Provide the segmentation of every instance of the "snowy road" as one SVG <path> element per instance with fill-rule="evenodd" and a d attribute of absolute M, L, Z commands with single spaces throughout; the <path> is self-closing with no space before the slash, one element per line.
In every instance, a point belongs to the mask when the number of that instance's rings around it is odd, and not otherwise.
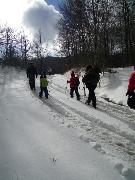
<path fill-rule="evenodd" d="M 123 180 L 134 180 L 135 176 L 134 168 L 135 156 L 134 152 L 135 142 L 135 126 L 131 116 L 134 116 L 134 113 L 127 109 L 124 115 L 120 115 L 122 110 L 121 108 L 116 110 L 115 106 L 109 105 L 107 109 L 105 109 L 105 102 L 100 102 L 99 110 L 95 110 L 82 103 L 70 98 L 66 92 L 58 87 L 58 85 L 52 83 L 50 87 L 50 96 L 48 100 L 41 100 L 37 98 L 38 90 L 34 93 L 30 91 L 26 80 L 25 73 L 18 70 L 10 69 L 0 69 L 0 151 L 0 180 L 84 180 L 109 180 Z M 112 111 L 108 110 L 112 107 Z"/>
<path fill-rule="evenodd" d="M 53 98 L 57 99 L 61 105 L 61 106 L 66 108 L 66 112 L 68 112 L 67 108 L 68 110 L 69 108 L 70 115 L 72 111 L 72 114 L 69 118 L 69 122 L 66 117 L 65 122 L 65 123 L 69 124 L 68 126 L 74 127 L 78 127 L 84 130 L 86 132 L 81 135 L 84 140 L 89 141 L 93 141 L 97 143 L 106 151 L 113 154 L 111 155 L 118 156 L 122 159 L 129 162 L 130 163 L 135 164 L 135 111 L 126 106 L 122 106 L 110 103 L 105 101 L 101 98 L 98 97 L 97 108 L 97 110 L 93 109 L 91 106 L 87 106 L 85 103 L 87 97 L 83 97 L 83 95 L 81 95 L 81 102 L 82 103 L 78 102 L 74 99 L 73 100 L 69 98 L 69 91 L 64 89 L 64 86 L 61 85 L 57 79 L 61 77 L 58 77 L 58 78 L 54 76 L 53 78 L 50 90 L 53 95 Z M 69 112 L 68 115 L 69 117 Z"/>

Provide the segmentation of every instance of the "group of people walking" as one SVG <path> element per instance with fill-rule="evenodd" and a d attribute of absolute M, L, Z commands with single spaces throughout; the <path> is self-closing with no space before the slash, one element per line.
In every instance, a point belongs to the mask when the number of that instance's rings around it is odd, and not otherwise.
<path fill-rule="evenodd" d="M 84 76 L 82 77 L 82 81 L 84 85 L 85 88 L 85 85 L 89 92 L 87 101 L 85 102 L 89 105 L 92 101 L 92 105 L 95 109 L 97 104 L 96 101 L 95 90 L 100 79 L 100 75 L 101 71 L 98 67 L 93 67 L 90 65 L 89 64 L 86 68 Z M 128 106 L 134 109 L 135 109 L 135 71 L 131 74 L 131 75 L 129 79 L 128 89 L 126 95 L 128 98 L 127 102 Z M 79 76 L 75 74 L 72 70 L 70 79 L 66 81 L 70 84 L 70 97 L 73 98 L 75 92 L 77 100 L 80 100 L 79 87 L 80 82 L 79 80 Z M 37 70 L 32 63 L 31 63 L 29 67 L 27 69 L 27 76 L 29 80 L 30 89 L 35 90 L 35 77 L 36 79 L 38 75 Z M 39 96 L 41 99 L 43 95 L 43 91 L 45 93 L 45 97 L 48 98 L 48 91 L 47 87 L 49 82 L 47 79 L 47 78 L 46 74 L 41 74 L 40 79 L 40 89 Z"/>
<path fill-rule="evenodd" d="M 94 67 L 90 66 L 91 65 L 87 66 L 85 74 L 83 78 L 82 77 L 82 81 L 86 86 L 87 89 L 88 87 L 89 93 L 87 103 L 88 104 L 90 104 L 92 100 L 92 103 L 93 107 L 96 108 L 96 99 L 95 92 L 94 92 L 97 86 L 97 84 L 99 81 L 100 77 L 99 73 L 102 72 L 97 68 L 92 68 Z M 70 95 L 72 99 L 75 91 L 75 93 L 78 101 L 79 99 L 80 101 L 80 95 L 78 91 L 80 82 L 79 80 L 79 76 L 77 75 L 75 75 L 74 71 L 72 71 L 70 80 L 66 80 L 68 81 L 66 82 L 70 84 Z M 30 89 L 35 90 L 35 77 L 36 79 L 38 75 L 37 70 L 31 62 L 30 65 L 27 69 L 27 76 L 29 80 Z M 41 99 L 43 95 L 43 91 L 45 93 L 45 97 L 48 98 L 48 92 L 47 85 L 48 87 L 48 82 L 46 74 L 42 73 L 40 77 L 40 89 L 39 96 Z"/>
<path fill-rule="evenodd" d="M 82 77 L 82 82 L 83 82 L 85 86 L 86 84 L 86 89 L 87 87 L 89 91 L 88 100 L 85 102 L 89 105 L 92 102 L 93 107 L 96 108 L 96 101 L 95 90 L 100 79 L 100 75 L 101 71 L 98 67 L 93 67 L 90 65 L 89 64 L 86 68 L 85 74 L 83 78 Z M 71 73 L 71 76 L 70 80 L 67 81 L 67 83 L 70 83 L 70 95 L 72 99 L 73 97 L 73 92 L 75 91 L 77 99 L 78 100 L 80 100 L 80 96 L 78 90 L 79 85 L 80 83 L 79 78 L 77 75 L 76 77 L 73 70 Z"/>

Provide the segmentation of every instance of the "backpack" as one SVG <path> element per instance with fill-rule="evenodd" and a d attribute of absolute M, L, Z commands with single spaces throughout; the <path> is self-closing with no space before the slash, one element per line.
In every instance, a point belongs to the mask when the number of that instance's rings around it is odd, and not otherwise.
<path fill-rule="evenodd" d="M 75 77 L 76 81 L 76 85 L 79 86 L 80 82 L 78 77 Z"/>
<path fill-rule="evenodd" d="M 95 86 L 93 87 L 97 86 L 98 81 L 99 83 L 100 77 L 99 73 L 97 73 L 93 71 L 94 72 L 91 72 L 87 74 L 85 74 L 82 80 L 82 81 L 86 86 L 87 88 L 91 86 Z"/>

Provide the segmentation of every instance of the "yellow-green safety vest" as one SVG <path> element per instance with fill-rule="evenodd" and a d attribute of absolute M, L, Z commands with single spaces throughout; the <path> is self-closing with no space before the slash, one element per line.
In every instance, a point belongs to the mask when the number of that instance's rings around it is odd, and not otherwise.
<path fill-rule="evenodd" d="M 41 78 L 40 81 L 40 87 L 43 87 L 41 88 L 46 87 L 48 86 L 48 80 L 44 78 Z"/>

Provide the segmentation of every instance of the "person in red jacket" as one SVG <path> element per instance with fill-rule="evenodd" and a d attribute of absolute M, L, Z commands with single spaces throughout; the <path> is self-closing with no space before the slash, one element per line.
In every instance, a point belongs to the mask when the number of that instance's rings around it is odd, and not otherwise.
<path fill-rule="evenodd" d="M 78 87 L 80 83 L 79 78 L 77 75 L 75 78 L 75 74 L 73 70 L 71 73 L 71 77 L 70 80 L 67 80 L 67 83 L 70 83 L 70 95 L 72 99 L 73 97 L 73 95 L 74 91 L 75 91 L 77 99 L 78 100 L 80 100 L 80 95 L 78 91 Z"/>
<path fill-rule="evenodd" d="M 134 93 L 135 89 L 135 70 L 131 75 L 129 79 L 128 87 L 127 94 L 125 95 L 129 95 L 129 96 L 134 94 L 135 92 Z"/>
<path fill-rule="evenodd" d="M 128 94 L 128 98 L 127 102 L 128 106 L 135 109 L 135 70 L 132 74 L 131 72 L 131 75 L 129 79 L 128 88 L 126 95 L 127 96 Z"/>

